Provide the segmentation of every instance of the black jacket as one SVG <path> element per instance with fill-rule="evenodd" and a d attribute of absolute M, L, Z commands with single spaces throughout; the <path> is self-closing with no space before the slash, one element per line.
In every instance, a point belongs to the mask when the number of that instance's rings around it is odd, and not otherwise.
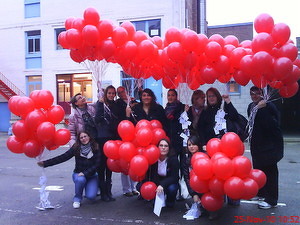
<path fill-rule="evenodd" d="M 115 102 L 112 102 L 109 107 L 103 104 L 105 103 L 97 101 L 96 106 L 96 110 L 95 121 L 97 125 L 98 137 L 99 138 L 108 138 L 115 139 L 118 137 L 117 128 L 118 125 L 120 120 L 119 117 L 119 111 L 117 106 Z"/>
<path fill-rule="evenodd" d="M 183 161 L 182 159 L 181 170 L 182 174 L 187 187 L 188 191 L 191 196 L 198 195 L 200 195 L 192 189 L 190 185 L 190 178 L 191 162 L 192 155 L 190 153 L 186 153 L 184 156 Z"/>
<path fill-rule="evenodd" d="M 279 126 L 279 113 L 275 105 L 271 103 L 267 103 L 267 106 L 262 108 L 258 110 L 255 116 L 253 128 L 251 135 L 250 143 L 250 147 L 253 163 L 254 168 L 264 166 L 270 165 L 279 162 L 283 157 L 283 139 L 281 130 Z M 247 111 L 249 116 L 253 107 L 255 103 L 250 103 Z"/>

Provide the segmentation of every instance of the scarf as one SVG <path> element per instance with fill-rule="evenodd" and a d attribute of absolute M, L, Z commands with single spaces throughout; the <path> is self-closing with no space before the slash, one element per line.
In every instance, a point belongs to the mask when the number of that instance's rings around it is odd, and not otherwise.
<path fill-rule="evenodd" d="M 80 149 L 80 156 L 84 157 L 85 158 L 90 159 L 93 155 L 93 154 L 90 143 L 89 143 L 85 145 L 83 144 L 81 144 Z"/>
<path fill-rule="evenodd" d="M 197 109 L 193 106 L 192 107 L 192 112 L 193 118 L 192 125 L 194 129 L 197 129 L 197 125 L 200 117 L 201 112 L 203 111 L 203 108 Z"/>
<path fill-rule="evenodd" d="M 171 103 L 167 103 L 165 108 L 165 112 L 167 119 L 172 120 L 173 120 L 175 116 L 174 115 L 176 110 L 180 105 L 180 101 L 178 100 L 174 101 L 176 102 Z"/>

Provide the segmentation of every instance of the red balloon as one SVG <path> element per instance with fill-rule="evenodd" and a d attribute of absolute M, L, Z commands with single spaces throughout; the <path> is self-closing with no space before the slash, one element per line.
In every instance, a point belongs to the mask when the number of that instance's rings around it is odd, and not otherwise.
<path fill-rule="evenodd" d="M 128 175 L 129 169 L 129 162 L 126 161 L 121 158 L 119 159 L 119 163 L 121 170 L 121 172 L 126 175 Z"/>
<path fill-rule="evenodd" d="M 213 171 L 215 175 L 217 178 L 225 180 L 229 178 L 233 175 L 234 171 L 234 168 L 231 159 L 230 159 L 227 157 L 222 157 L 218 159 L 216 159 L 213 163 Z"/>
<path fill-rule="evenodd" d="M 218 77 L 219 77 L 219 73 L 212 67 L 208 65 L 205 66 L 200 69 L 200 73 L 201 77 L 205 83 L 209 84 L 213 84 Z"/>
<path fill-rule="evenodd" d="M 236 70 L 233 74 L 233 77 L 235 81 L 239 84 L 243 86 L 245 86 L 249 83 L 250 79 L 250 76 L 244 72 L 240 70 Z"/>
<path fill-rule="evenodd" d="M 144 199 L 149 200 L 151 200 L 155 198 L 156 194 L 157 185 L 154 183 L 150 181 L 143 183 L 141 187 L 141 195 Z"/>
<path fill-rule="evenodd" d="M 240 199 L 243 197 L 244 193 L 245 186 L 243 181 L 241 178 L 233 176 L 226 180 L 224 186 L 224 190 L 226 194 L 227 195 L 231 198 L 235 200 Z"/>
<path fill-rule="evenodd" d="M 290 59 L 291 61 L 295 61 L 297 59 L 298 55 L 298 49 L 295 45 L 291 43 L 288 43 L 286 44 L 281 47 L 280 48 L 278 52 L 278 56 L 281 57 L 286 57 Z"/>
<path fill-rule="evenodd" d="M 148 58 L 149 57 L 151 58 L 155 52 L 155 47 L 153 43 L 149 40 L 145 40 L 141 41 L 139 45 L 137 47 L 138 52 L 138 56 L 142 59 Z"/>
<path fill-rule="evenodd" d="M 281 57 L 277 59 L 276 59 L 274 63 L 274 68 L 275 78 L 276 76 L 277 80 L 281 80 L 285 78 L 290 75 L 290 74 L 293 70 L 293 63 L 289 58 L 285 57 Z"/>
<path fill-rule="evenodd" d="M 66 30 L 68 30 L 72 28 L 73 28 L 73 21 L 76 19 L 74 17 L 70 17 L 68 18 L 67 18 L 65 22 L 65 26 Z"/>
<path fill-rule="evenodd" d="M 254 27 L 257 33 L 265 32 L 267 33 L 271 33 L 273 29 L 274 25 L 274 21 L 272 17 L 268 14 L 264 13 L 255 18 L 254 23 Z"/>
<path fill-rule="evenodd" d="M 232 51 L 229 59 L 231 64 L 234 68 L 239 69 L 240 65 L 240 62 L 243 57 L 247 54 L 244 48 L 242 47 L 238 47 L 236 48 Z"/>
<path fill-rule="evenodd" d="M 237 37 L 233 35 L 229 35 L 225 37 L 224 40 L 224 45 L 229 44 L 234 45 L 232 46 L 238 47 L 239 45 L 239 41 Z"/>
<path fill-rule="evenodd" d="M 230 69 L 231 63 L 228 57 L 224 55 L 221 55 L 217 61 L 213 64 L 213 68 L 218 72 L 222 74 L 226 74 Z"/>
<path fill-rule="evenodd" d="M 154 130 L 153 128 L 152 135 L 153 133 L 153 138 L 151 142 L 151 144 L 156 145 L 157 145 L 160 140 L 162 139 L 166 139 L 167 136 L 166 135 L 165 131 L 161 128 L 155 128 Z"/>
<path fill-rule="evenodd" d="M 58 124 L 59 123 L 64 119 L 65 113 L 64 109 L 59 105 L 54 105 L 50 107 L 47 111 L 47 117 L 48 121 L 54 124 Z"/>
<path fill-rule="evenodd" d="M 135 32 L 133 37 L 133 41 L 138 45 L 140 43 L 144 40 L 147 40 L 149 37 L 146 33 L 140 30 L 139 30 Z"/>
<path fill-rule="evenodd" d="M 139 129 L 143 128 L 147 128 L 151 129 L 152 127 L 150 121 L 143 119 L 139 121 L 138 121 L 135 127 L 135 129 L 136 133 Z"/>
<path fill-rule="evenodd" d="M 193 190 L 197 192 L 198 193 L 205 193 L 209 191 L 208 180 L 203 180 L 199 179 L 196 175 L 191 177 L 190 178 L 190 185 L 192 189 Z"/>
<path fill-rule="evenodd" d="M 203 158 L 199 158 L 201 159 L 196 160 L 192 166 L 195 173 L 198 177 L 198 178 L 202 180 L 206 180 L 210 179 L 213 175 L 212 163 L 209 159 Z"/>
<path fill-rule="evenodd" d="M 207 142 L 206 147 L 207 154 L 211 157 L 217 152 L 221 152 L 221 140 L 218 138 L 213 138 L 211 139 Z"/>
<path fill-rule="evenodd" d="M 129 169 L 128 174 L 131 180 L 136 182 L 140 182 L 144 180 L 145 178 L 144 174 L 143 176 L 138 176 L 133 173 L 131 169 Z"/>
<path fill-rule="evenodd" d="M 98 42 L 99 36 L 99 32 L 96 26 L 87 24 L 89 25 L 85 25 L 83 29 L 82 30 L 82 37 L 85 45 L 90 46 L 96 46 Z"/>
<path fill-rule="evenodd" d="M 11 112 L 16 115 L 20 114 L 19 113 L 18 108 L 18 101 L 22 98 L 19 96 L 13 96 L 9 99 L 8 103 L 8 107 L 10 111 Z"/>
<path fill-rule="evenodd" d="M 55 145 L 59 146 L 61 145 L 65 145 L 69 142 L 71 138 L 71 134 L 69 130 L 64 128 L 60 128 L 62 129 L 58 129 L 55 133 L 54 141 Z"/>
<path fill-rule="evenodd" d="M 219 43 L 222 48 L 225 44 L 225 41 L 223 37 L 219 34 L 213 34 L 213 35 L 209 37 L 209 42 L 213 42 L 212 41 Z"/>
<path fill-rule="evenodd" d="M 101 20 L 98 25 L 97 27 L 99 31 L 99 36 L 101 40 L 103 40 L 107 38 L 112 36 L 113 32 L 113 23 L 111 21 L 107 20 Z"/>
<path fill-rule="evenodd" d="M 220 197 L 224 195 L 225 194 L 224 189 L 224 180 L 220 179 L 216 177 L 214 177 L 209 180 L 209 189 L 211 193 L 217 196 L 221 196 Z"/>
<path fill-rule="evenodd" d="M 108 158 L 106 164 L 107 162 L 107 166 L 109 169 L 110 170 L 113 172 L 120 173 L 122 170 L 119 164 L 119 160 L 115 160 L 115 159 Z"/>
<path fill-rule="evenodd" d="M 31 98 L 24 96 L 22 96 L 22 98 L 21 96 L 17 102 L 18 114 L 16 115 L 21 115 L 22 117 L 26 117 L 26 115 L 34 110 L 34 103 Z"/>
<path fill-rule="evenodd" d="M 188 51 L 192 51 L 196 49 L 197 48 L 198 40 L 199 40 L 198 36 L 196 32 L 191 30 L 189 30 L 183 34 L 182 37 L 181 43 L 182 43 L 183 48 L 187 50 Z"/>
<path fill-rule="evenodd" d="M 137 155 L 137 151 L 135 145 L 130 142 L 125 142 L 121 144 L 119 148 L 119 152 L 120 158 L 128 162 L 130 162 L 133 157 L 133 156 Z"/>
<path fill-rule="evenodd" d="M 278 44 L 283 45 L 289 40 L 291 32 L 289 26 L 283 23 L 278 23 L 274 25 L 273 29 L 271 34 L 275 44 L 280 43 Z"/>
<path fill-rule="evenodd" d="M 115 160 L 120 158 L 119 151 L 119 146 L 115 141 L 111 140 L 110 140 L 106 142 L 105 143 L 103 147 L 104 154 L 108 157 L 107 158 L 115 159 Z"/>
<path fill-rule="evenodd" d="M 86 9 L 85 10 L 83 16 L 86 24 L 97 25 L 98 25 L 100 18 L 100 16 L 98 12 L 95 8 L 90 7 Z"/>
<path fill-rule="evenodd" d="M 230 44 L 227 44 L 223 47 L 222 54 L 228 57 L 229 58 L 230 57 L 232 52 L 236 47 L 235 46 Z"/>
<path fill-rule="evenodd" d="M 80 63 L 86 59 L 82 52 L 83 51 L 81 51 L 77 49 L 71 49 L 70 51 L 70 55 L 71 59 L 75 62 Z"/>
<path fill-rule="evenodd" d="M 268 52 L 262 51 L 258 51 L 260 52 L 255 53 L 252 58 L 252 63 L 253 73 L 260 74 L 264 73 L 268 73 L 272 72 L 273 66 L 273 58 Z"/>
<path fill-rule="evenodd" d="M 201 54 L 204 53 L 206 46 L 208 42 L 208 39 L 206 35 L 204 34 L 197 34 L 198 38 L 197 48 L 194 50 L 197 54 Z"/>
<path fill-rule="evenodd" d="M 19 139 L 17 140 L 23 141 L 27 140 L 29 137 L 30 136 L 29 129 L 26 127 L 25 122 L 24 120 L 19 120 L 15 122 L 12 127 L 13 134 Z"/>
<path fill-rule="evenodd" d="M 212 61 L 217 61 L 219 58 L 222 52 L 222 48 L 220 44 L 214 41 L 210 41 L 206 46 L 205 50 L 205 54 L 209 60 L 210 59 Z"/>
<path fill-rule="evenodd" d="M 55 138 L 55 131 L 56 133 L 55 126 L 50 122 L 42 122 L 37 128 L 37 135 L 40 141 L 41 140 L 42 142 L 46 142 L 50 140 Z"/>
<path fill-rule="evenodd" d="M 153 133 L 151 129 L 147 128 L 140 128 L 136 133 L 136 140 L 139 145 L 143 147 L 147 146 L 152 142 L 153 138 Z"/>
<path fill-rule="evenodd" d="M 243 156 L 237 156 L 232 159 L 232 162 L 234 170 L 233 176 L 235 176 L 239 177 L 243 179 L 249 176 L 249 174 L 252 168 L 252 166 L 251 162 L 247 157 Z"/>
<path fill-rule="evenodd" d="M 128 34 L 129 39 L 132 39 L 136 31 L 135 26 L 129 21 L 124 21 L 120 26 L 126 29 L 126 30 Z"/>
<path fill-rule="evenodd" d="M 133 59 L 137 54 L 138 48 L 135 42 L 131 41 L 126 42 L 121 48 L 122 50 L 122 54 L 126 55 L 126 58 L 129 59 Z"/>
<path fill-rule="evenodd" d="M 158 161 L 160 155 L 160 151 L 157 147 L 156 145 L 151 145 L 147 146 L 144 150 L 143 155 L 144 156 L 147 158 L 149 165 L 151 165 Z"/>
<path fill-rule="evenodd" d="M 282 83 L 286 84 L 284 85 L 289 85 L 294 83 L 298 81 L 300 78 L 300 68 L 298 66 L 294 65 L 293 64 L 293 69 L 291 73 L 286 77 L 282 80 Z"/>
<path fill-rule="evenodd" d="M 43 149 L 43 147 L 35 140 L 28 140 L 24 142 L 23 147 L 23 151 L 26 156 L 32 158 L 34 158 L 38 156 L 42 153 Z"/>
<path fill-rule="evenodd" d="M 201 203 L 202 205 L 206 210 L 211 211 L 211 212 L 216 211 L 222 208 L 224 201 L 223 197 L 216 196 L 213 194 L 209 192 L 207 193 L 205 193 L 201 198 Z"/>
<path fill-rule="evenodd" d="M 256 181 L 250 178 L 247 178 L 243 180 L 245 188 L 244 193 L 242 199 L 244 199 L 248 200 L 256 196 L 257 196 L 258 191 L 259 189 L 258 185 Z"/>
<path fill-rule="evenodd" d="M 209 159 L 208 155 L 202 152 L 195 152 L 192 157 L 191 160 L 191 164 L 193 165 L 195 161 L 201 158 Z"/>
<path fill-rule="evenodd" d="M 35 109 L 35 110 L 31 112 L 27 115 L 25 119 L 25 123 L 26 127 L 30 129 L 31 131 L 35 131 L 41 123 L 45 122 L 47 119 L 45 114 L 39 109 Z"/>
<path fill-rule="evenodd" d="M 58 41 L 61 46 L 65 49 L 69 49 L 70 47 L 67 41 L 66 36 L 66 31 L 62 31 L 59 35 L 58 37 Z"/>
<path fill-rule="evenodd" d="M 133 157 L 130 162 L 130 170 L 134 175 L 139 176 L 144 176 L 146 173 L 148 169 L 148 161 L 146 157 L 142 155 L 137 155 Z"/>
<path fill-rule="evenodd" d="M 256 181 L 258 185 L 259 189 L 260 189 L 266 184 L 267 178 L 264 172 L 258 169 L 252 169 L 249 174 L 249 178 L 250 178 Z"/>
<path fill-rule="evenodd" d="M 66 31 L 66 42 L 67 42 L 70 49 L 79 49 L 82 45 L 82 33 L 76 29 L 74 28 L 72 28 Z"/>
<path fill-rule="evenodd" d="M 267 33 L 262 32 L 262 33 L 257 34 L 253 39 L 252 44 L 252 50 L 255 54 L 256 53 L 260 51 L 264 51 L 270 53 L 271 53 L 274 46 L 274 43 L 271 35 Z"/>
<path fill-rule="evenodd" d="M 116 46 L 120 46 L 124 44 L 128 41 L 128 34 L 125 28 L 121 27 L 116 27 L 113 31 L 112 39 Z"/>
<path fill-rule="evenodd" d="M 73 28 L 74 28 L 78 30 L 78 31 L 82 31 L 82 30 L 86 24 L 85 23 L 84 19 L 82 18 L 76 18 L 73 20 L 72 27 Z"/>
<path fill-rule="evenodd" d="M 181 42 L 182 35 L 179 29 L 175 27 L 171 27 L 168 29 L 167 30 L 165 34 L 165 42 L 168 44 L 174 42 Z"/>
<path fill-rule="evenodd" d="M 185 53 L 183 48 L 179 42 L 172 42 L 172 44 L 171 42 L 167 48 L 167 53 L 170 59 L 175 62 L 182 62 L 185 56 Z"/>
<path fill-rule="evenodd" d="M 223 157 L 227 157 L 227 155 L 222 152 L 216 152 L 211 158 L 212 163 L 213 163 L 218 159 Z"/>
<path fill-rule="evenodd" d="M 6 143 L 7 147 L 11 152 L 16 153 L 18 154 L 23 153 L 23 142 L 19 141 L 15 136 L 11 136 L 7 139 Z"/>
<path fill-rule="evenodd" d="M 242 142 L 237 134 L 236 134 L 232 132 L 227 132 L 229 133 L 224 134 L 221 139 L 221 148 L 222 152 L 226 154 L 229 158 L 233 158 L 236 156 L 241 154 L 242 150 Z"/>
<path fill-rule="evenodd" d="M 47 109 L 51 107 L 54 101 L 54 98 L 52 94 L 49 90 L 38 90 L 36 93 L 35 91 L 31 92 L 30 97 L 34 102 L 36 108 L 40 108 Z"/>
<path fill-rule="evenodd" d="M 125 141 L 129 141 L 129 142 L 134 140 L 135 136 L 135 129 L 134 125 L 131 121 L 127 120 L 124 120 L 120 122 L 117 129 L 118 129 L 118 133 L 124 142 Z"/>
<path fill-rule="evenodd" d="M 293 83 L 286 86 L 284 86 L 279 89 L 279 93 L 282 97 L 287 98 L 294 96 L 298 91 L 299 87 L 298 81 Z"/>
<path fill-rule="evenodd" d="M 161 122 L 158 120 L 151 120 L 150 123 L 153 129 L 158 128 L 163 128 Z"/>

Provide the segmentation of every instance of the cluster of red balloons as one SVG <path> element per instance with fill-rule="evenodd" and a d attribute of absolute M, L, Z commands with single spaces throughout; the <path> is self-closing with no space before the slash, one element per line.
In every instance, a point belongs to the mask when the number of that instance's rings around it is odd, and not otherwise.
<path fill-rule="evenodd" d="M 255 30 L 259 33 L 251 40 L 246 40 L 240 43 L 235 35 L 229 35 L 224 38 L 216 33 L 209 38 L 203 34 L 199 34 L 189 29 L 180 29 L 172 27 L 167 30 L 164 39 L 158 36 L 151 37 L 143 31 L 137 31 L 132 23 L 128 21 L 123 22 L 120 26 L 115 26 L 110 20 L 100 20 L 100 16 L 95 8 L 87 8 L 84 12 L 83 18 L 68 18 L 65 22 L 66 31 L 59 34 L 59 43 L 65 48 L 70 50 L 70 57 L 76 62 L 82 62 L 88 60 L 97 62 L 104 59 L 109 62 L 120 64 L 126 73 L 136 78 L 147 78 L 152 77 L 157 80 L 162 79 L 163 85 L 167 88 L 175 88 L 181 83 L 187 83 L 192 90 L 196 90 L 203 84 L 211 84 L 218 80 L 226 84 L 232 78 L 241 85 L 245 85 L 251 80 L 256 86 L 261 88 L 268 85 L 279 90 L 282 97 L 291 97 L 298 91 L 298 81 L 300 77 L 300 62 L 297 58 L 298 52 L 297 48 L 290 39 L 290 29 L 285 23 L 274 24 L 273 18 L 267 14 L 261 14 L 254 21 Z"/>
<path fill-rule="evenodd" d="M 235 200 L 242 199 L 250 199 L 256 196 L 258 192 L 258 190 L 264 186 L 266 182 L 266 175 L 260 170 L 256 169 L 252 169 L 252 165 L 250 160 L 247 157 L 243 156 L 244 150 L 244 145 L 238 136 L 238 135 L 232 132 L 228 132 L 220 139 L 214 138 L 209 141 L 206 146 L 207 154 L 200 152 L 194 154 L 191 160 L 192 168 L 193 168 L 190 173 L 190 184 L 193 190 L 199 193 L 203 193 L 201 200 L 201 205 L 209 211 L 214 211 L 218 210 L 222 207 L 224 200 L 223 196 L 226 195 Z"/>
<path fill-rule="evenodd" d="M 160 150 L 156 147 L 160 139 L 167 138 L 165 131 L 162 128 L 161 123 L 157 120 L 147 121 L 149 120 L 140 120 L 135 127 L 132 121 L 124 120 L 119 123 L 118 128 L 118 133 L 122 140 L 110 140 L 105 143 L 103 148 L 104 154 L 108 157 L 107 162 L 108 167 L 114 172 L 121 172 L 130 176 L 132 180 L 137 181 L 143 180 L 149 166 L 155 163 L 158 159 L 160 155 Z"/>
<path fill-rule="evenodd" d="M 64 119 L 65 113 L 64 109 L 58 105 L 52 105 L 54 100 L 52 93 L 48 90 L 34 90 L 30 95 L 30 97 L 22 96 L 14 96 L 9 99 L 8 106 L 11 112 L 16 115 L 21 117 L 21 119 L 14 123 L 12 127 L 12 131 L 14 135 L 9 137 L 6 144 L 9 150 L 14 153 L 23 153 L 29 157 L 34 158 L 40 155 L 44 149 L 53 150 L 57 149 L 60 145 L 64 145 L 68 143 L 70 139 L 70 130 L 63 128 L 56 130 L 55 125 L 59 123 Z"/>

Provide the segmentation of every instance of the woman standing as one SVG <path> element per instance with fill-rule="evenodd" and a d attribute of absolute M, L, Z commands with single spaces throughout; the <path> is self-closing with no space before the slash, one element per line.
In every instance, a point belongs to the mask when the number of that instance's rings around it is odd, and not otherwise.
<path fill-rule="evenodd" d="M 127 107 L 126 110 L 126 117 L 135 123 L 143 119 L 145 119 L 149 121 L 153 120 L 157 120 L 160 121 L 163 126 L 163 127 L 166 132 L 166 118 L 164 110 L 162 106 L 157 103 L 156 102 L 156 97 L 151 89 L 145 88 L 141 93 L 141 102 L 132 107 L 133 108 Z"/>
<path fill-rule="evenodd" d="M 64 162 L 70 159 L 75 155 L 75 168 L 72 175 L 73 181 L 75 185 L 75 195 L 73 199 L 73 208 L 79 208 L 82 200 L 83 191 L 85 188 L 85 195 L 87 199 L 94 200 L 97 195 L 98 185 L 97 168 L 100 163 L 100 152 L 97 143 L 92 139 L 88 133 L 83 131 L 78 134 L 76 143 L 67 151 L 63 154 L 47 160 L 43 161 L 37 162 L 38 165 L 45 168 L 51 166 Z"/>
<path fill-rule="evenodd" d="M 179 188 L 179 162 L 177 156 L 172 154 L 170 147 L 170 144 L 167 139 L 161 139 L 158 143 L 158 147 L 160 151 L 160 156 L 157 162 L 150 167 L 146 175 L 147 179 L 137 185 L 139 189 L 144 181 L 150 181 L 154 182 L 157 186 L 156 193 L 164 193 L 166 196 L 166 207 L 174 207 L 177 192 Z"/>
<path fill-rule="evenodd" d="M 116 89 L 111 85 L 106 88 L 104 92 L 103 101 L 97 101 L 96 106 L 96 114 L 95 119 L 97 126 L 98 134 L 97 141 L 99 145 L 99 148 L 102 154 L 100 166 L 98 171 L 101 199 L 106 202 L 116 200 L 112 196 L 112 191 L 111 193 L 112 185 L 112 172 L 107 166 L 107 158 L 103 152 L 103 147 L 106 141 L 110 140 L 114 140 L 118 139 L 117 128 L 119 121 L 118 108 L 114 100 L 116 95 Z"/>

